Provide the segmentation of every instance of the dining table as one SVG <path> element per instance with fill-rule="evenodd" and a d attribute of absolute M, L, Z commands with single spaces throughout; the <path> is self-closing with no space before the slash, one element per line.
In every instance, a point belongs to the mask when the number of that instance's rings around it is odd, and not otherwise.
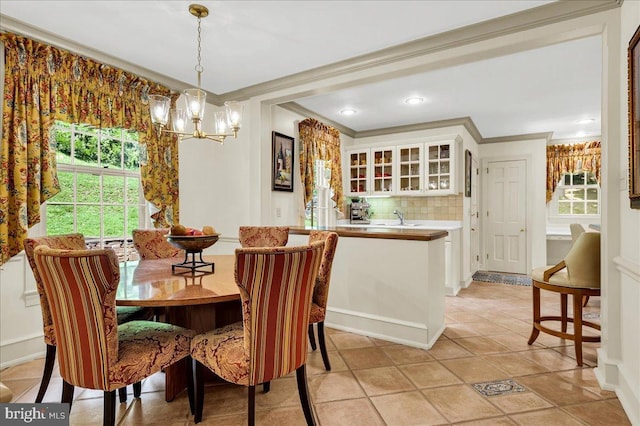
<path fill-rule="evenodd" d="M 242 320 L 240 296 L 234 277 L 235 255 L 203 255 L 205 262 L 213 262 L 213 272 L 200 271 L 173 272 L 172 265 L 181 261 L 177 258 L 170 258 L 121 262 L 120 267 L 120 281 L 116 295 L 116 305 L 121 306 L 155 307 L 165 314 L 162 321 L 194 330 L 200 333 Z M 172 401 L 176 395 L 185 389 L 188 371 L 191 367 L 185 362 L 179 362 L 165 369 L 165 401 Z"/>

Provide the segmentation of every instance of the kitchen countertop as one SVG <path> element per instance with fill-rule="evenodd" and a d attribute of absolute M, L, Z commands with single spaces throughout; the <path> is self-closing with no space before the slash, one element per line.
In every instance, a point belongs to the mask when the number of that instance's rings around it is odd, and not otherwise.
<path fill-rule="evenodd" d="M 429 241 L 446 237 L 449 233 L 445 230 L 428 229 L 412 227 L 387 227 L 366 225 L 360 226 L 338 226 L 332 227 L 325 227 L 321 228 L 317 227 L 312 228 L 308 227 L 295 226 L 289 227 L 290 234 L 307 235 L 313 230 L 326 230 L 336 232 L 341 237 L 373 238 L 386 239 Z"/>

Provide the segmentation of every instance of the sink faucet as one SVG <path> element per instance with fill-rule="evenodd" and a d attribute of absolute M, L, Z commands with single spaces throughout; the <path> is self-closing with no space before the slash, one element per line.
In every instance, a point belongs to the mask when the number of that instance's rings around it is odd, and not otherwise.
<path fill-rule="evenodd" d="M 397 215 L 400 221 L 400 225 L 404 225 L 404 213 L 400 211 L 394 209 L 393 214 Z"/>

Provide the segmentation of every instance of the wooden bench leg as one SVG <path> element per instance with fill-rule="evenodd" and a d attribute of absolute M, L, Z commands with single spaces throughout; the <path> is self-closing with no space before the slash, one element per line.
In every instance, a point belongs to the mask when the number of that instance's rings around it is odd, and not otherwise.
<path fill-rule="evenodd" d="M 582 345 L 582 310 L 583 298 L 581 293 L 577 293 L 573 295 L 573 309 L 574 341 L 577 365 L 579 366 L 583 366 Z"/>
<path fill-rule="evenodd" d="M 528 341 L 528 345 L 530 345 L 536 340 L 538 336 L 540 331 L 536 328 L 536 324 L 539 325 L 540 323 L 540 288 L 536 287 L 534 282 L 532 284 L 533 311 L 533 326 L 532 331 L 530 337 Z"/>
<path fill-rule="evenodd" d="M 560 294 L 561 298 L 561 331 L 565 333 L 567 332 L 568 305 L 568 295 L 563 293 Z"/>

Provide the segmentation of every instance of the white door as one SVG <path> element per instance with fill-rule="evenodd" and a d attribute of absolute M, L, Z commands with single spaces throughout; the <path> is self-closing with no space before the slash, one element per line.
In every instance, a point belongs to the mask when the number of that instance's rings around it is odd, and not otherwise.
<path fill-rule="evenodd" d="M 527 270 L 527 256 L 526 249 L 527 245 L 526 218 L 526 160 L 512 160 L 510 161 L 490 161 L 486 170 L 487 176 L 486 212 L 487 234 L 487 269 L 493 271 L 526 274 Z"/>
<path fill-rule="evenodd" d="M 479 177 L 477 160 L 473 157 L 472 162 L 471 196 L 470 215 L 470 271 L 472 274 L 479 270 L 480 253 L 479 248 L 479 218 L 478 195 L 478 190 L 479 186 L 478 183 Z"/>

